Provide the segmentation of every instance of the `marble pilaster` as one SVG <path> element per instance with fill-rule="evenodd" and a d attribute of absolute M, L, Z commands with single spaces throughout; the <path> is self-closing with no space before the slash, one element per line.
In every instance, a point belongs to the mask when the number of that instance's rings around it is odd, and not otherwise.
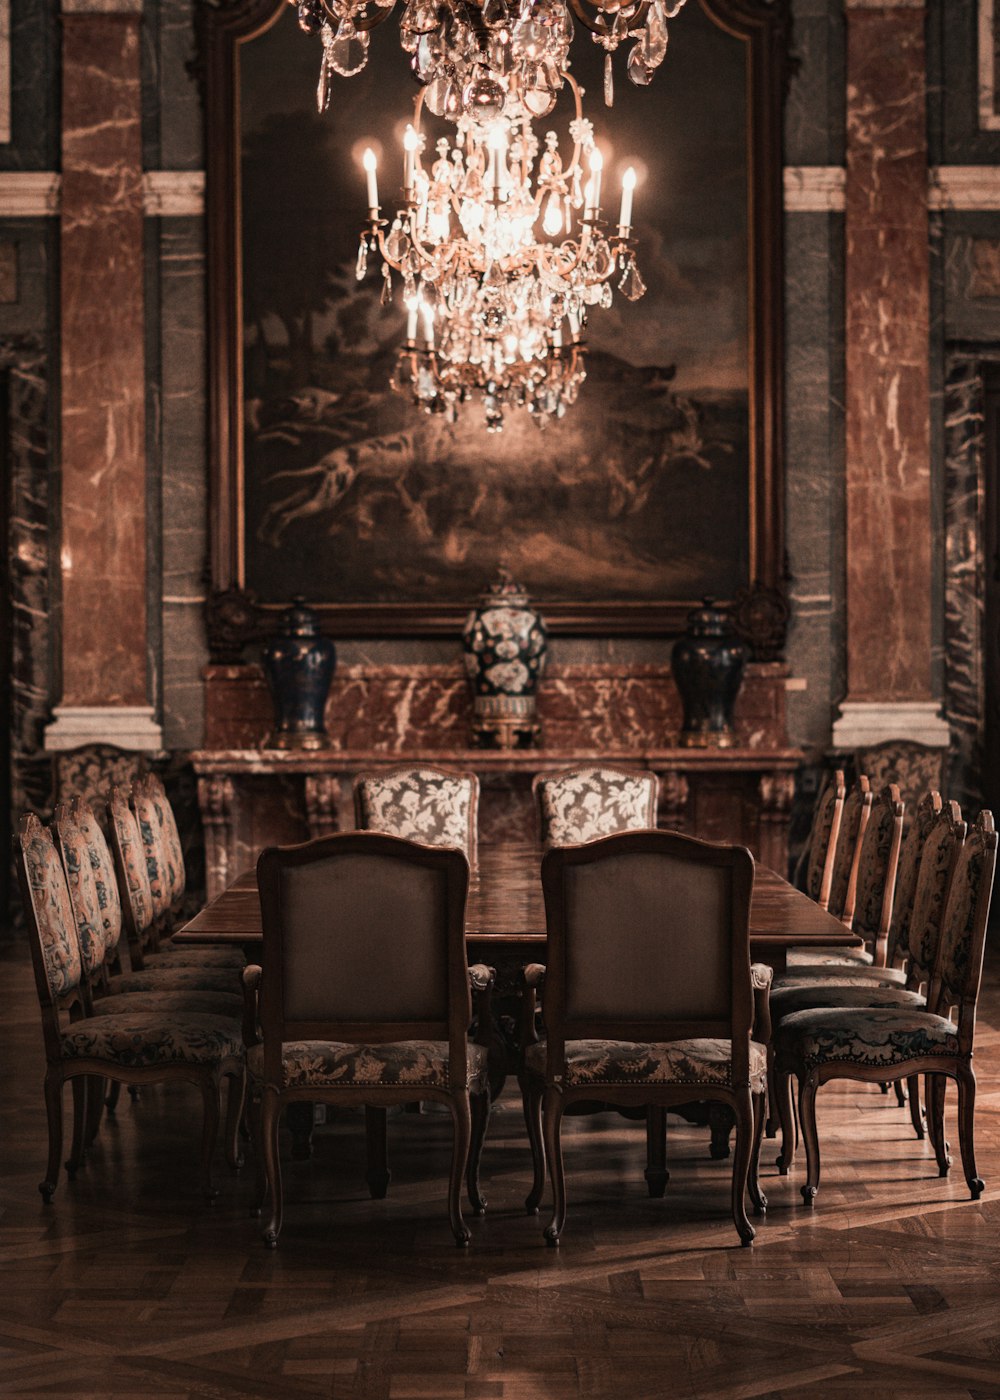
<path fill-rule="evenodd" d="M 937 719 L 932 683 L 932 530 L 929 396 L 930 276 L 928 247 L 925 18 L 923 3 L 883 5 L 871 0 L 847 0 L 847 165 L 845 195 L 846 391 L 846 502 L 847 698 L 833 734 L 836 745 L 854 747 L 885 726 L 887 710 L 896 710 L 896 738 L 917 737 L 947 743 L 947 727 Z"/>
<path fill-rule="evenodd" d="M 46 748 L 64 748 L 99 739 L 141 749 L 161 746 L 149 699 L 147 682 L 143 192 L 141 138 L 139 16 L 130 0 L 113 8 L 109 0 L 66 0 L 63 17 L 62 187 L 60 235 L 62 465 L 62 599 L 63 611 L 62 702 L 46 735 Z M 115 725 L 115 709 L 128 716 L 125 731 Z"/>

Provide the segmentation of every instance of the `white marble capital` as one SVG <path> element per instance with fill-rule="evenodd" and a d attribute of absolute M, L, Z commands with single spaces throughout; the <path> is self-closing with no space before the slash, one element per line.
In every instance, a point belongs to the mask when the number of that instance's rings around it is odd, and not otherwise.
<path fill-rule="evenodd" d="M 844 700 L 840 706 L 840 714 L 833 726 L 832 744 L 835 749 L 850 751 L 892 741 L 907 741 L 937 748 L 947 748 L 950 743 L 950 728 L 940 713 L 940 703 L 936 701 L 905 701 L 865 702 Z"/>
<path fill-rule="evenodd" d="M 95 744 L 109 744 L 125 750 L 149 752 L 163 750 L 162 727 L 155 722 L 154 707 L 140 706 L 62 706 L 53 708 L 53 721 L 44 732 L 44 750 L 49 751 L 62 751 Z"/>

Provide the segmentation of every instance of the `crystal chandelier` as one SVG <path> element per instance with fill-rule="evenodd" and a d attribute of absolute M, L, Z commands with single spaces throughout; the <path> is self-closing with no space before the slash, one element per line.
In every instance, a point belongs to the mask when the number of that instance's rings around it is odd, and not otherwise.
<path fill-rule="evenodd" d="M 427 90 L 416 99 L 414 121 L 404 135 L 402 203 L 391 224 L 380 216 L 375 153 L 364 152 L 369 222 L 362 232 L 356 269 L 359 281 L 366 275 L 369 252 L 381 253 L 382 304 L 391 302 L 393 271 L 401 275 L 407 316 L 406 338 L 398 354 L 391 385 L 427 411 L 454 413 L 473 394 L 480 395 L 487 428 L 500 431 L 505 407 L 526 407 L 539 423 L 564 414 L 585 379 L 583 330 L 590 307 L 612 305 L 612 278 L 630 301 L 646 291 L 635 260 L 632 218 L 635 171 L 625 170 L 617 230 L 610 233 L 601 218 L 602 156 L 582 108 L 580 87 L 565 73 L 576 107 L 569 129 L 574 148 L 567 163 L 560 154 L 556 132 L 548 132 L 541 150 L 517 77 L 479 79 L 474 111 L 457 115 L 453 139 L 442 136 L 426 169 L 421 118 Z"/>
<path fill-rule="evenodd" d="M 626 39 L 631 42 L 626 71 L 632 83 L 645 87 L 666 55 L 669 21 L 677 15 L 687 0 L 535 0 L 405 0 L 400 9 L 400 40 L 418 80 L 428 88 L 427 107 L 438 115 L 473 109 L 474 86 L 483 68 L 499 76 L 516 75 L 530 112 L 541 117 L 551 109 L 568 67 L 575 17 L 605 51 L 604 94 L 607 106 L 613 102 L 612 55 Z M 300 27 L 322 39 L 322 56 L 317 98 L 321 112 L 329 105 L 334 74 L 350 76 L 361 71 L 367 62 L 371 31 L 393 12 L 397 0 L 288 0 L 296 6 Z"/>

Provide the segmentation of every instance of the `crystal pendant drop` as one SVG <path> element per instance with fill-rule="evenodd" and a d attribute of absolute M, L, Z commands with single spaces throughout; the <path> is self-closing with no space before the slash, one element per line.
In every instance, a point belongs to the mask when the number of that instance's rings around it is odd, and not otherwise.
<path fill-rule="evenodd" d="M 386 253 L 393 262 L 401 262 L 407 253 L 409 246 L 409 240 L 403 231 L 400 219 L 397 217 L 393 222 L 391 229 L 386 241 Z"/>
<path fill-rule="evenodd" d="M 653 73 L 643 57 L 643 43 L 635 43 L 630 53 L 627 63 L 627 74 L 631 82 L 638 86 L 646 86 L 651 82 Z"/>
<path fill-rule="evenodd" d="M 437 5 L 431 0 L 411 0 L 401 18 L 401 27 L 419 34 L 432 32 L 438 28 L 439 23 Z"/>
<path fill-rule="evenodd" d="M 501 114 L 506 98 L 505 90 L 495 79 L 485 76 L 479 76 L 466 86 L 464 94 L 464 109 L 473 119 L 481 122 L 496 118 Z"/>
<path fill-rule="evenodd" d="M 489 28 L 499 27 L 507 22 L 509 16 L 505 0 L 486 0 L 482 10 L 482 18 L 485 25 Z"/>
<path fill-rule="evenodd" d="M 625 297 L 632 302 L 639 300 L 644 295 L 646 286 L 634 258 L 630 258 L 619 283 L 619 287 Z"/>
<path fill-rule="evenodd" d="M 361 71 L 367 62 L 369 41 L 368 31 L 357 31 L 351 22 L 345 20 L 341 25 L 337 35 L 330 48 L 330 60 L 334 69 L 342 76 L 352 76 Z"/>
<path fill-rule="evenodd" d="M 388 264 L 383 264 L 383 283 L 380 295 L 380 304 L 385 307 L 389 306 L 392 302 L 393 296 L 392 290 L 391 273 Z"/>
<path fill-rule="evenodd" d="M 667 50 L 668 36 L 666 20 L 663 9 L 662 0 L 652 0 L 646 19 L 644 34 L 643 53 L 645 60 L 649 66 L 655 68 L 663 61 Z"/>
<path fill-rule="evenodd" d="M 449 93 L 450 83 L 447 75 L 439 74 L 426 86 L 424 99 L 426 108 L 436 116 L 444 116 Z"/>
<path fill-rule="evenodd" d="M 329 26 L 324 26 L 324 47 L 321 59 L 320 71 L 316 93 L 317 109 L 319 113 L 324 113 L 329 107 L 332 89 L 332 78 L 329 54 L 329 46 L 326 41 L 328 35 L 332 35 Z"/>
<path fill-rule="evenodd" d="M 320 32 L 324 21 L 324 11 L 320 0 L 300 0 L 297 9 L 297 17 L 300 28 L 307 34 L 314 35 Z"/>
<path fill-rule="evenodd" d="M 603 87 L 605 104 L 609 108 L 613 106 L 614 94 L 612 59 L 611 53 L 607 52 L 605 56 Z"/>
<path fill-rule="evenodd" d="M 359 282 L 363 280 L 367 271 L 367 255 L 368 251 L 366 238 L 363 234 L 360 239 L 355 274 L 356 272 L 356 278 Z"/>

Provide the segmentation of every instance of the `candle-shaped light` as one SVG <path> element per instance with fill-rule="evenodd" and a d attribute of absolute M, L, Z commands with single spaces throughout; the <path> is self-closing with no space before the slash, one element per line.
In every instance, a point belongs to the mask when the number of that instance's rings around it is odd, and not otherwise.
<path fill-rule="evenodd" d="M 421 303 L 421 308 L 424 320 L 424 330 L 427 347 L 433 349 L 434 347 L 434 309 L 425 303 Z"/>
<path fill-rule="evenodd" d="M 415 180 L 415 155 L 419 139 L 416 132 L 412 126 L 408 124 L 405 130 L 403 141 L 404 147 L 404 176 L 403 180 L 404 190 L 408 193 L 412 192 Z"/>
<path fill-rule="evenodd" d="M 366 172 L 367 186 L 367 197 L 370 214 L 374 218 L 379 205 L 376 172 L 377 158 L 373 149 L 369 147 L 365 149 L 363 156 L 363 165 Z"/>
<path fill-rule="evenodd" d="M 561 325 L 557 325 L 553 331 L 552 344 L 554 349 L 562 349 L 563 339 Z"/>
<path fill-rule="evenodd" d="M 600 208 L 601 180 L 603 164 L 603 157 L 599 149 L 595 146 L 591 151 L 589 158 L 589 166 L 591 173 L 588 202 L 591 209 L 596 216 Z"/>
<path fill-rule="evenodd" d="M 622 194 L 619 225 L 619 236 L 626 239 L 630 233 L 632 220 L 633 196 L 637 178 L 634 168 L 628 167 L 625 171 L 622 178 Z"/>
<path fill-rule="evenodd" d="M 418 307 L 420 304 L 418 297 L 414 297 L 408 300 L 407 305 L 408 310 L 407 321 L 406 337 L 408 341 L 414 341 L 417 333 L 418 311 Z"/>
<path fill-rule="evenodd" d="M 568 313 L 568 320 L 572 337 L 575 342 L 578 337 L 580 330 L 580 324 L 578 316 L 571 309 Z"/>

